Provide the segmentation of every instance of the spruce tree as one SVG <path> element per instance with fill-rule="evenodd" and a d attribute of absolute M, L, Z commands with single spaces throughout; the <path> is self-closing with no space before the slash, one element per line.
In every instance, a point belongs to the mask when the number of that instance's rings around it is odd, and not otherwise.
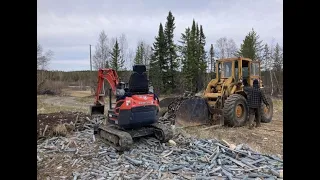
<path fill-rule="evenodd" d="M 280 72 L 282 70 L 283 60 L 282 54 L 282 50 L 279 44 L 277 43 L 274 49 L 274 53 L 273 53 L 272 57 L 274 64 L 274 69 L 276 72 Z"/>
<path fill-rule="evenodd" d="M 262 66 L 264 70 L 268 70 L 269 69 L 271 64 L 272 64 L 271 61 L 271 56 L 268 44 L 265 44 L 264 46 L 262 55 L 261 59 L 260 63 L 261 61 L 261 66 Z"/>
<path fill-rule="evenodd" d="M 181 34 L 181 39 L 179 42 L 182 44 L 179 46 L 179 50 L 181 55 L 180 60 L 181 58 L 182 68 L 182 74 L 184 78 L 184 82 L 183 84 L 187 85 L 187 88 L 191 88 L 192 84 L 192 78 L 193 76 L 191 68 L 191 61 L 192 55 L 190 50 L 191 32 L 190 28 L 188 26 L 185 30 L 185 31 L 186 32 Z"/>
<path fill-rule="evenodd" d="M 120 52 L 119 44 L 118 43 L 117 38 L 116 41 L 112 51 L 110 54 L 111 54 L 111 68 L 112 68 L 117 71 L 121 69 L 123 67 L 123 63 L 121 59 Z"/>
<path fill-rule="evenodd" d="M 166 76 L 168 84 L 167 89 L 169 91 L 171 91 L 175 89 L 175 81 L 176 73 L 178 66 L 177 57 L 176 46 L 173 39 L 174 37 L 174 33 L 175 25 L 174 21 L 175 19 L 171 11 L 169 11 L 166 22 L 164 32 L 165 43 L 166 49 L 165 60 L 168 67 L 168 72 L 167 70 Z"/>
<path fill-rule="evenodd" d="M 152 83 L 155 89 L 156 89 L 160 92 L 163 92 L 167 84 L 165 73 L 168 71 L 168 67 L 165 60 L 166 50 L 166 44 L 164 32 L 162 24 L 160 23 L 158 32 L 158 36 L 155 38 L 155 42 L 153 44 L 152 51 L 152 55 L 150 61 L 150 80 Z"/>
<path fill-rule="evenodd" d="M 263 48 L 262 41 L 259 41 L 259 35 L 252 29 L 246 36 L 241 45 L 241 47 L 239 51 L 238 50 L 238 55 L 242 56 L 243 57 L 249 58 L 253 60 L 257 60 L 261 58 L 261 55 L 260 55 Z"/>
<path fill-rule="evenodd" d="M 144 64 L 143 55 L 144 53 L 143 44 L 142 42 L 138 44 L 136 51 L 136 55 L 134 59 L 134 64 Z"/>
<path fill-rule="evenodd" d="M 198 43 L 199 49 L 199 77 L 198 79 L 200 80 L 198 84 L 200 86 L 197 88 L 201 89 L 205 86 L 204 85 L 206 74 L 207 63 L 206 61 L 207 57 L 205 49 L 206 39 L 206 38 L 203 31 L 202 25 L 200 25 L 199 38 L 199 45 Z"/>
<path fill-rule="evenodd" d="M 205 41 L 205 37 L 203 33 L 202 34 L 202 38 L 201 35 L 200 30 L 196 25 L 195 21 L 194 19 L 191 28 L 187 28 L 184 35 L 183 33 L 181 37 L 181 42 L 182 44 L 179 49 L 180 49 L 183 68 L 182 69 L 185 82 L 187 86 L 190 91 L 197 92 L 201 87 L 203 83 L 203 67 L 205 70 L 206 64 L 204 57 L 205 59 L 205 53 L 203 53 Z"/>
<path fill-rule="evenodd" d="M 210 63 L 211 67 L 209 68 L 211 68 L 210 72 L 211 72 L 212 75 L 214 71 L 215 73 L 215 65 L 214 54 L 215 56 L 214 51 L 213 44 L 211 44 L 210 51 Z M 212 76 L 211 74 L 211 78 L 214 78 Z"/>

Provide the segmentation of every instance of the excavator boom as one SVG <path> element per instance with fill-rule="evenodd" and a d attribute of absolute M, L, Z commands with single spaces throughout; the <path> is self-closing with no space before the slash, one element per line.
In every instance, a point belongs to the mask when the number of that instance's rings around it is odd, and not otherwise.
<path fill-rule="evenodd" d="M 94 105 L 90 106 L 90 114 L 93 115 L 102 115 L 104 114 L 105 104 L 104 98 L 105 98 L 104 84 L 104 80 L 107 80 L 109 84 L 111 87 L 113 93 L 115 94 L 116 92 L 116 87 L 118 86 L 119 82 L 119 80 L 117 72 L 113 69 L 109 68 L 104 68 L 106 69 L 99 69 L 98 72 L 98 83 L 95 96 L 95 100 Z"/>

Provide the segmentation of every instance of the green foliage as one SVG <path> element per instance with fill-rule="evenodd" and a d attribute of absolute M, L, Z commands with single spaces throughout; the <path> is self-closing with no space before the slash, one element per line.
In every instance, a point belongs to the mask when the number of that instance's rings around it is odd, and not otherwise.
<path fill-rule="evenodd" d="M 242 43 L 239 52 L 238 50 L 238 55 L 244 57 L 249 58 L 253 60 L 259 60 L 261 57 L 261 55 L 260 55 L 263 48 L 262 41 L 259 41 L 259 35 L 252 29 L 246 36 Z"/>
<path fill-rule="evenodd" d="M 178 70 L 179 65 L 178 61 L 177 52 L 176 46 L 173 39 L 174 37 L 174 33 L 175 25 L 174 21 L 175 19 L 171 11 L 169 11 L 166 22 L 164 31 L 165 47 L 165 63 L 168 67 L 167 72 L 166 70 L 165 80 L 163 80 L 167 82 L 166 89 L 169 93 L 173 91 L 176 87 L 175 79 L 177 70 Z"/>
<path fill-rule="evenodd" d="M 165 88 L 166 83 L 167 85 L 166 79 L 165 72 L 168 72 L 168 66 L 166 63 L 165 59 L 166 49 L 166 45 L 164 32 L 162 24 L 160 22 L 158 34 L 159 35 L 155 38 L 155 42 L 153 43 L 152 52 L 153 50 L 152 56 L 150 60 L 150 72 L 149 77 L 150 75 L 150 81 L 151 81 L 153 85 L 155 90 L 157 90 L 161 93 Z"/>
<path fill-rule="evenodd" d="M 274 51 L 272 55 L 272 58 L 274 63 L 273 66 L 274 64 L 274 69 L 275 71 L 280 72 L 282 70 L 283 62 L 283 58 L 282 49 L 278 43 L 277 43 L 274 49 Z"/>
<path fill-rule="evenodd" d="M 185 28 L 177 45 L 174 41 L 175 19 L 171 11 L 169 11 L 164 26 L 160 22 L 157 34 L 151 48 L 141 40 L 136 47 L 135 57 L 132 52 L 125 57 L 125 49 L 123 39 L 116 40 L 109 48 L 109 43 L 107 35 L 103 30 L 100 34 L 93 58 L 93 65 L 95 69 L 104 67 L 108 68 L 110 67 L 116 70 L 122 81 L 128 82 L 132 70 L 126 71 L 124 65 L 125 59 L 128 59 L 135 64 L 144 64 L 148 67 L 149 79 L 156 93 L 171 93 L 182 92 L 186 90 L 197 92 L 201 90 L 205 87 L 208 80 L 215 77 L 215 62 L 214 57 L 219 55 L 223 49 L 223 56 L 228 57 L 235 55 L 250 58 L 254 60 L 261 60 L 266 68 L 272 68 L 277 71 L 282 70 L 283 57 L 281 48 L 279 44 L 274 47 L 266 45 L 263 46 L 256 32 L 252 29 L 245 37 L 237 54 L 233 54 L 238 50 L 232 38 L 228 43 L 226 38 L 221 40 L 221 51 L 218 46 L 215 50 L 211 43 L 208 56 L 205 48 L 206 42 L 206 38 L 203 26 L 193 20 L 191 26 Z M 89 86 L 96 85 L 97 77 L 97 71 L 76 71 L 72 72 L 52 71 L 40 71 L 44 77 L 53 81 L 58 81 L 72 83 L 77 83 Z M 38 44 L 38 58 L 41 50 Z M 210 73 L 206 73 L 206 70 L 209 65 Z"/>
<path fill-rule="evenodd" d="M 210 75 L 211 73 L 210 77 L 213 78 L 213 75 L 215 71 L 215 62 L 214 58 L 215 54 L 213 44 L 211 44 L 210 51 L 210 61 L 209 59 L 210 65 Z"/>
<path fill-rule="evenodd" d="M 196 92 L 204 87 L 204 79 L 206 72 L 205 72 L 207 65 L 206 59 L 207 59 L 206 51 L 205 50 L 206 38 L 204 34 L 201 24 L 200 27 L 196 24 L 194 19 L 191 28 L 187 27 L 184 32 L 181 36 L 181 44 L 179 48 L 181 56 L 182 66 L 182 70 L 186 86 L 187 89 Z"/>
<path fill-rule="evenodd" d="M 111 54 L 111 68 L 112 68 L 117 71 L 120 69 L 122 69 L 124 65 L 124 63 L 121 56 L 120 55 L 120 50 L 119 45 L 117 39 L 116 40 L 116 41 L 112 51 L 110 54 Z"/>
<path fill-rule="evenodd" d="M 136 51 L 136 55 L 134 59 L 134 64 L 144 64 L 144 46 L 143 42 L 140 42 L 137 47 Z"/>

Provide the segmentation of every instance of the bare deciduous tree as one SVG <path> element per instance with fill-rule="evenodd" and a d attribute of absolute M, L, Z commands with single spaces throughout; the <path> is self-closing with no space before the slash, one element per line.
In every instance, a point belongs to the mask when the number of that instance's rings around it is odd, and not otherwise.
<path fill-rule="evenodd" d="M 227 43 L 226 52 L 228 58 L 233 57 L 234 57 L 238 49 L 237 48 L 236 44 L 233 39 L 229 38 L 231 39 L 228 39 Z"/>
<path fill-rule="evenodd" d="M 129 49 L 128 52 L 128 59 L 126 63 L 128 63 L 129 67 L 129 71 L 131 69 L 134 63 L 135 54 L 133 50 L 131 49 Z"/>
<path fill-rule="evenodd" d="M 37 40 L 37 70 L 42 70 L 37 72 L 37 91 L 38 93 L 43 90 L 43 87 L 47 79 L 43 70 L 45 70 L 47 67 L 49 63 L 53 56 L 53 51 L 49 50 L 47 52 L 43 53 L 43 49 L 40 43 Z"/>
<path fill-rule="evenodd" d="M 122 64 L 129 63 L 128 60 L 128 54 L 129 56 L 128 52 L 129 54 L 128 49 L 128 44 L 127 39 L 125 34 L 121 34 L 120 38 L 119 36 L 120 53 L 121 58 L 122 62 Z"/>
<path fill-rule="evenodd" d="M 217 51 L 216 52 L 218 56 L 221 60 L 221 58 L 226 58 L 227 55 L 226 54 L 227 38 L 225 37 L 221 38 L 219 38 L 216 42 L 216 47 Z"/>
<path fill-rule="evenodd" d="M 152 47 L 148 44 L 144 43 L 144 56 L 143 54 L 144 58 L 144 64 L 148 67 L 149 67 L 151 54 L 152 53 L 151 48 Z"/>
<path fill-rule="evenodd" d="M 53 51 L 49 50 L 47 52 L 43 53 L 43 49 L 40 43 L 38 41 L 37 44 L 37 69 L 40 70 L 45 70 L 47 67 L 54 54 Z"/>
<path fill-rule="evenodd" d="M 100 36 L 99 34 L 98 42 L 95 49 L 95 53 L 93 57 L 93 67 L 96 69 L 102 68 L 109 67 L 109 62 L 108 62 L 110 58 L 110 53 L 109 40 L 107 36 L 104 31 L 101 31 Z"/>
<path fill-rule="evenodd" d="M 223 38 L 219 38 L 216 43 L 216 47 L 217 51 L 216 50 L 217 55 L 220 59 L 223 58 L 227 58 L 234 57 L 238 49 L 237 50 L 237 46 L 233 39 L 229 39 L 226 37 L 221 37 Z"/>
<path fill-rule="evenodd" d="M 227 39 L 227 37 L 221 37 L 223 38 L 219 38 L 216 42 L 216 46 L 217 52 L 216 52 L 219 58 L 229 58 L 235 56 L 235 55 L 237 51 L 237 47 L 233 39 Z"/>

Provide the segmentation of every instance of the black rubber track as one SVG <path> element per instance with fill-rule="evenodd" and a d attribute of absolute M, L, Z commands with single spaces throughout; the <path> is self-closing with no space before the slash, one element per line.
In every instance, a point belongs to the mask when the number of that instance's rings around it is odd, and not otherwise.
<path fill-rule="evenodd" d="M 117 126 L 111 125 L 106 125 L 108 126 L 101 125 L 103 126 L 100 126 L 98 131 L 101 138 L 108 144 L 114 147 L 116 150 L 121 151 L 129 150 L 130 149 L 132 144 L 133 144 L 133 140 L 130 134 L 124 131 L 118 129 Z M 110 139 L 108 138 L 117 139 L 118 143 L 117 141 L 116 143 L 109 140 Z"/>
<path fill-rule="evenodd" d="M 150 126 L 154 128 L 155 128 L 155 133 L 158 133 L 160 136 L 158 136 L 155 134 L 157 139 L 161 141 L 162 142 L 167 142 L 171 139 L 173 138 L 173 132 L 171 128 L 172 127 L 167 125 L 156 123 L 151 125 Z"/>

